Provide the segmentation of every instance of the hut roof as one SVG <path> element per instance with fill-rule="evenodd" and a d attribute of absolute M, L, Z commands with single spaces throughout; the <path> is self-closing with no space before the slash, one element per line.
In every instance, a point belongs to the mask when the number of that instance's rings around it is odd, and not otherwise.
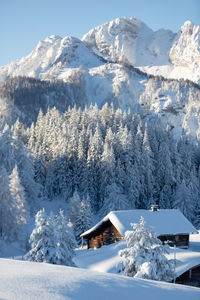
<path fill-rule="evenodd" d="M 133 230 L 131 223 L 139 223 L 141 217 L 143 217 L 146 222 L 147 226 L 152 226 L 155 232 L 159 235 L 165 235 L 186 234 L 198 232 L 194 227 L 180 211 L 176 209 L 158 209 L 157 211 L 145 210 L 141 210 L 140 209 L 136 210 L 112 211 L 107 215 L 97 224 L 87 231 L 81 234 L 81 237 L 85 237 L 89 236 L 105 223 L 105 222 L 110 221 L 120 233 L 123 237 L 126 230 Z"/>

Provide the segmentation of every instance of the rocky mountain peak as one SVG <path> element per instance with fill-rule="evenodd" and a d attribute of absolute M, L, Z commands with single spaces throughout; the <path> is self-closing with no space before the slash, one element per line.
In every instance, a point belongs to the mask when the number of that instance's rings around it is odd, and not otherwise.
<path fill-rule="evenodd" d="M 92 29 L 80 40 L 74 37 L 67 36 L 63 38 L 56 35 L 51 35 L 44 40 L 39 42 L 35 49 L 26 57 L 19 61 L 0 68 L 0 80 L 10 77 L 17 76 L 27 76 L 45 79 L 54 78 L 65 79 L 67 75 L 72 69 L 82 66 L 89 71 L 90 68 L 98 67 L 106 61 L 112 63 L 116 63 L 124 65 L 134 66 L 147 73 L 173 79 L 188 79 L 197 83 L 200 83 L 200 27 L 195 25 L 188 21 L 183 25 L 177 34 L 169 30 L 161 29 L 155 32 L 141 21 L 135 18 L 125 18 L 118 18 Z"/>
<path fill-rule="evenodd" d="M 172 63 L 176 66 L 182 66 L 187 67 L 191 69 L 195 69 L 199 68 L 200 62 L 200 26 L 195 26 L 192 22 L 188 21 L 186 21 L 183 26 L 182 26 L 172 47 L 169 54 Z"/>
<path fill-rule="evenodd" d="M 5 104 L 4 99 L 15 82 L 16 87 L 20 86 L 19 82 L 23 82 L 24 86 L 32 85 L 34 92 L 17 98 L 17 96 L 24 94 L 24 89 L 19 93 L 17 88 L 15 94 L 18 102 L 24 105 L 31 102 L 35 104 L 35 98 L 31 98 L 35 91 L 40 92 L 42 106 L 46 103 L 46 107 L 56 105 L 57 101 L 62 109 L 73 104 L 82 106 L 96 103 L 100 107 L 106 103 L 112 103 L 123 110 L 131 109 L 132 112 L 161 117 L 164 123 L 171 127 L 175 135 L 180 136 L 182 130 L 194 136 L 199 135 L 200 130 L 199 126 L 200 98 L 199 86 L 190 82 L 185 82 L 180 78 L 189 79 L 197 83 L 200 79 L 200 56 L 200 33 L 199 26 L 195 26 L 190 22 L 186 22 L 177 34 L 165 29 L 154 31 L 149 28 L 142 22 L 134 18 L 119 18 L 94 28 L 85 35 L 82 40 L 69 36 L 62 38 L 58 36 L 51 36 L 40 42 L 38 44 L 31 54 L 17 62 L 0 68 L 0 80 L 8 79 L 2 82 L 0 100 Z M 16 76 L 24 76 L 42 79 L 35 83 L 30 80 L 24 79 L 6 78 Z M 59 79 L 59 83 L 54 83 L 51 90 L 57 92 L 50 92 L 46 85 L 49 79 Z M 28 108 L 25 114 L 33 113 Z M 159 75 L 159 77 L 150 76 L 148 74 Z M 38 104 L 38 112 L 40 108 Z"/>
<path fill-rule="evenodd" d="M 193 31 L 193 29 L 195 26 L 192 22 L 188 20 L 188 21 L 185 22 L 182 27 L 181 26 L 180 32 L 188 35 L 192 35 Z"/>

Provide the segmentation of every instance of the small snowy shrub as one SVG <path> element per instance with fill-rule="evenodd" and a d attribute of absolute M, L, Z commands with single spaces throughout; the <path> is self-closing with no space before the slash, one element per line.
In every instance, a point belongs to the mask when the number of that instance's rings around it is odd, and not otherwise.
<path fill-rule="evenodd" d="M 124 275 L 136 278 L 142 278 L 155 280 L 162 281 L 171 281 L 174 277 L 174 262 L 166 258 L 165 254 L 168 253 L 167 246 L 163 246 L 160 240 L 158 239 L 156 234 L 151 227 L 147 227 L 143 217 L 141 217 L 139 224 L 131 224 L 134 230 L 132 231 L 126 231 L 125 235 L 125 239 L 128 247 L 118 252 L 121 257 L 122 268 Z"/>

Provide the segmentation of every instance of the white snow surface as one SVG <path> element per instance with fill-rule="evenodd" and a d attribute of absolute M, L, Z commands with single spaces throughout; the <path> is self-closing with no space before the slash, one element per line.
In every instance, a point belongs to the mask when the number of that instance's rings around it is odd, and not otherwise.
<path fill-rule="evenodd" d="M 0 299 L 5 300 L 38 300 L 42 299 L 49 300 L 82 300 L 86 299 L 107 300 L 113 299 L 117 300 L 126 299 L 144 299 L 155 300 L 159 299 L 166 300 L 170 299 L 195 300 L 199 299 L 200 295 L 200 290 L 197 288 L 148 280 L 134 279 L 119 275 L 102 273 L 76 268 L 39 263 L 19 261 L 4 259 L 0 259 Z"/>
<path fill-rule="evenodd" d="M 2 67 L 0 67 L 0 79 L 2 80 L 7 77 L 20 76 L 36 77 L 34 78 L 47 79 L 58 78 L 59 76 L 63 76 L 63 72 L 67 72 L 72 68 L 78 68 L 81 66 L 89 68 L 99 66 L 101 63 L 97 56 L 80 40 L 74 37 L 68 36 L 62 38 L 58 36 L 52 35 L 44 40 L 39 42 L 34 50 L 27 56 L 18 61 Z"/>
<path fill-rule="evenodd" d="M 132 230 L 131 223 L 139 223 L 141 217 L 143 217 L 146 222 L 147 226 L 152 226 L 154 231 L 159 235 L 172 234 L 176 234 L 193 233 L 197 232 L 193 225 L 189 222 L 179 210 L 175 209 L 159 209 L 158 211 L 144 210 L 138 210 L 116 211 L 112 211 L 93 227 L 80 236 L 84 236 L 88 234 L 97 229 L 100 225 L 106 221 L 110 220 L 111 222 L 121 234 L 123 237 L 126 230 Z"/>
<path fill-rule="evenodd" d="M 85 250 L 87 249 L 77 251 L 77 255 L 74 260 L 77 265 L 82 268 L 86 268 L 90 270 L 101 272 L 113 273 L 117 273 L 119 268 L 118 267 L 120 263 L 120 258 L 118 254 L 119 250 L 126 248 L 126 243 L 124 240 L 107 246 L 104 246 L 98 249 L 91 249 Z M 191 234 L 190 237 L 190 245 L 188 249 L 184 249 L 176 248 L 175 257 L 176 255 L 176 271 L 177 277 L 190 269 L 196 266 L 200 265 L 200 234 Z M 168 259 L 174 259 L 174 247 L 169 247 L 170 253 L 166 255 Z"/>
<path fill-rule="evenodd" d="M 178 33 L 174 33 L 169 30 L 161 29 L 155 32 L 149 28 L 142 22 L 135 18 L 118 18 L 114 20 L 97 27 L 91 30 L 83 36 L 82 40 L 92 48 L 94 52 L 106 59 L 113 62 L 119 62 L 131 64 L 150 74 L 156 75 L 160 75 L 166 78 L 181 79 L 181 78 L 190 80 L 198 83 L 200 80 L 200 26 L 196 26 L 189 21 L 186 21 Z"/>
<path fill-rule="evenodd" d="M 96 27 L 83 36 L 82 40 L 92 48 L 94 52 L 103 57 L 104 59 L 115 62 L 126 62 L 134 66 L 161 65 L 169 63 L 168 53 L 172 42 L 175 36 L 175 34 L 169 30 L 162 29 L 155 32 L 148 27 L 141 21 L 135 18 L 118 18 L 100 26 Z"/>

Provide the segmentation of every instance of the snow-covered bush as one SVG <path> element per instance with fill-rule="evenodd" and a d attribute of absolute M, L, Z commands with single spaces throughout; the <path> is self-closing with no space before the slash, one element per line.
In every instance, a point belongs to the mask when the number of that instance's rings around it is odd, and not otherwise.
<path fill-rule="evenodd" d="M 35 221 L 35 228 L 32 233 L 29 241 L 31 245 L 31 250 L 25 255 L 25 259 L 31 261 L 51 263 L 53 264 L 68 265 L 72 266 L 74 264 L 72 259 L 74 255 L 73 249 L 76 245 L 75 240 L 73 235 L 68 227 L 67 220 L 62 211 L 60 211 L 60 215 L 56 216 L 52 214 L 49 217 L 46 213 L 44 209 L 42 209 L 36 214 Z"/>
<path fill-rule="evenodd" d="M 145 221 L 142 216 L 139 224 L 131 224 L 133 228 L 133 231 L 126 231 L 125 235 L 125 239 L 128 247 L 118 252 L 121 257 L 123 274 L 128 276 L 136 278 L 142 278 L 155 280 L 162 281 L 171 281 L 174 277 L 174 262 L 166 258 L 165 254 L 168 253 L 167 246 L 162 245 L 161 241 L 158 239 L 156 234 L 151 227 L 147 227 Z"/>

